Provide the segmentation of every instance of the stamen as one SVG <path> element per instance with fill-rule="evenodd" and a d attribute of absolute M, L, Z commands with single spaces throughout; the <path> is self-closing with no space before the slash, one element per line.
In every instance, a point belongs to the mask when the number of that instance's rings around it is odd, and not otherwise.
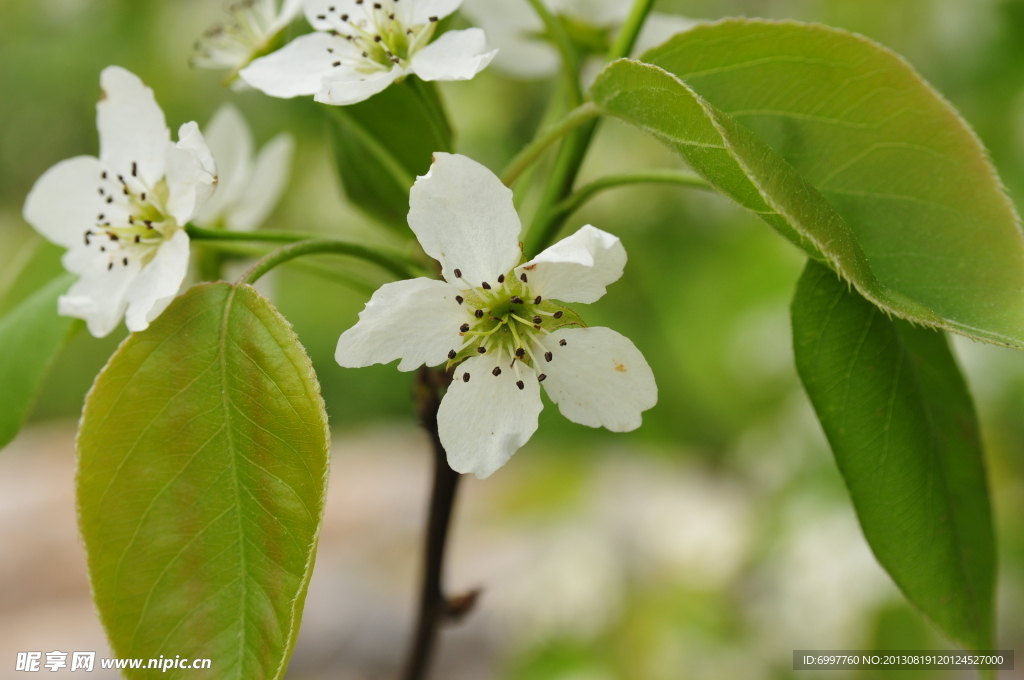
<path fill-rule="evenodd" d="M 483 318 L 485 312 L 481 309 L 477 309 L 474 314 L 477 319 Z"/>
<path fill-rule="evenodd" d="M 526 273 L 521 273 L 520 278 L 521 281 L 525 283 L 528 281 Z"/>
<path fill-rule="evenodd" d="M 454 268 L 454 274 L 456 278 L 462 278 L 462 274 L 460 269 L 456 268 L 455 270 Z"/>
<path fill-rule="evenodd" d="M 470 375 L 468 372 L 463 374 L 463 381 L 466 383 L 468 383 L 470 379 Z"/>
<path fill-rule="evenodd" d="M 534 316 L 533 319 L 533 323 L 536 324 L 541 324 L 543 319 L 539 316 Z"/>
<path fill-rule="evenodd" d="M 543 374 L 543 373 L 538 376 L 538 382 L 542 382 L 547 378 L 546 374 Z"/>
<path fill-rule="evenodd" d="M 516 382 L 517 387 L 521 390 L 524 390 L 525 386 L 524 381 L 520 380 Z"/>
<path fill-rule="evenodd" d="M 542 300 L 542 297 L 538 295 L 534 300 L 534 304 L 540 304 Z"/>
<path fill-rule="evenodd" d="M 457 295 L 455 299 L 456 299 L 457 303 L 461 305 L 464 301 L 464 298 L 461 296 Z"/>
<path fill-rule="evenodd" d="M 448 358 L 451 360 L 455 359 L 457 355 L 456 351 L 453 348 L 448 354 Z"/>
<path fill-rule="evenodd" d="M 495 367 L 492 372 L 492 375 L 496 377 L 500 375 L 501 371 L 500 367 Z"/>
<path fill-rule="evenodd" d="M 485 290 L 491 290 L 491 287 L 489 283 L 485 281 L 482 284 L 482 288 Z"/>
<path fill-rule="evenodd" d="M 561 311 L 557 311 L 559 312 L 555 312 L 553 316 L 554 316 L 555 319 L 559 319 L 563 316 L 563 312 Z"/>
<path fill-rule="evenodd" d="M 137 177 L 137 170 L 138 170 L 137 166 L 137 162 L 133 161 L 132 164 L 132 168 L 131 173 L 133 177 Z"/>
<path fill-rule="evenodd" d="M 520 347 L 515 350 L 515 356 L 520 359 L 525 356 L 525 351 L 523 347 Z"/>
<path fill-rule="evenodd" d="M 510 299 L 513 304 L 523 304 L 523 300 L 518 296 L 512 296 Z"/>
<path fill-rule="evenodd" d="M 567 345 L 567 341 L 564 339 L 562 339 L 559 341 L 559 345 L 564 347 L 565 346 Z"/>
<path fill-rule="evenodd" d="M 553 353 L 549 351 L 544 353 L 544 357 L 547 362 L 551 362 L 553 358 Z"/>
<path fill-rule="evenodd" d="M 477 348 L 477 352 L 481 354 L 486 354 L 487 350 L 484 346 L 480 346 L 478 347 Z"/>
<path fill-rule="evenodd" d="M 505 280 L 505 276 L 502 274 L 501 276 L 500 274 L 497 280 L 499 284 L 503 284 Z"/>
<path fill-rule="evenodd" d="M 460 332 L 465 333 L 469 331 L 470 327 L 469 323 L 465 323 L 460 326 Z"/>

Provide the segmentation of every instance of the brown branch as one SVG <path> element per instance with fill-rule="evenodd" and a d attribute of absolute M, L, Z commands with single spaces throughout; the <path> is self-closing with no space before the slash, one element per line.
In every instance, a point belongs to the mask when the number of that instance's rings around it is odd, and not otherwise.
<path fill-rule="evenodd" d="M 440 627 L 445 623 L 458 621 L 471 610 L 479 594 L 477 590 L 450 600 L 444 594 L 442 583 L 444 552 L 456 493 L 460 476 L 450 468 L 438 435 L 437 415 L 441 399 L 440 392 L 450 384 L 451 376 L 442 371 L 422 368 L 417 376 L 415 395 L 422 425 L 430 434 L 434 457 L 434 478 L 430 504 L 425 547 L 425 560 L 418 620 L 413 640 L 401 678 L 405 680 L 424 680 L 427 675 Z"/>

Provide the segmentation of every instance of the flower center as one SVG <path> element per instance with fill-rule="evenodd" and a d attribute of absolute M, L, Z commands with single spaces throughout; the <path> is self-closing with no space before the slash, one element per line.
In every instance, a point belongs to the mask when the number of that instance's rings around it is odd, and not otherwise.
<path fill-rule="evenodd" d="M 518 389 L 524 389 L 521 371 L 537 373 L 537 380 L 542 381 L 547 377 L 543 372 L 543 367 L 554 360 L 554 351 L 545 348 L 540 339 L 558 328 L 574 325 L 583 326 L 582 319 L 573 311 L 531 292 L 526 272 L 517 277 L 511 272 L 499 277 L 494 285 L 484 281 L 480 287 L 462 289 L 456 299 L 466 310 L 469 317 L 460 327 L 460 335 L 465 339 L 462 347 L 449 351 L 449 367 L 471 356 L 478 355 L 492 355 L 495 365 L 490 374 L 498 378 L 505 370 L 514 372 Z M 461 280 L 461 270 L 454 269 L 455 276 Z M 470 374 L 464 373 L 461 378 L 468 382 Z M 567 345 L 563 338 L 559 343 L 559 348 Z"/>
<path fill-rule="evenodd" d="M 193 66 L 209 68 L 226 68 L 239 69 L 255 58 L 270 53 L 279 46 L 279 36 L 269 33 L 276 19 L 273 4 L 251 0 L 243 0 L 230 5 L 227 9 L 233 20 L 228 24 L 215 26 L 204 33 L 203 38 L 196 42 L 191 60 Z"/>
<path fill-rule="evenodd" d="M 356 4 L 363 10 L 359 15 L 338 12 L 334 6 L 329 7 L 327 14 L 321 14 L 316 17 L 333 25 L 333 34 L 342 36 L 354 46 L 358 59 L 337 54 L 338 61 L 332 63 L 336 67 L 344 64 L 365 72 L 391 69 L 395 65 L 407 66 L 412 56 L 429 42 L 436 29 L 438 17 L 430 17 L 429 23 L 415 26 L 406 26 L 399 11 L 399 0 L 356 0 Z M 333 53 L 333 48 L 328 48 L 329 52 Z"/>
<path fill-rule="evenodd" d="M 179 226 L 174 218 L 167 213 L 165 206 L 168 195 L 167 183 L 162 180 L 154 187 L 147 186 L 138 176 L 138 164 L 133 162 L 131 176 L 127 177 L 104 170 L 101 174 L 98 191 L 102 199 L 103 211 L 97 215 L 95 227 L 85 231 L 84 240 L 86 246 L 96 250 L 98 257 L 106 258 L 106 269 L 112 270 L 117 266 L 127 266 L 135 259 L 143 265 L 150 261 L 159 245 L 174 235 Z"/>

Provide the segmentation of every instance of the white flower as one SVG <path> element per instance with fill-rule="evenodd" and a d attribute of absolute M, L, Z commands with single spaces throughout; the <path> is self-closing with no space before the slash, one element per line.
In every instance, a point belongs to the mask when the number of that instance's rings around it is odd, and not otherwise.
<path fill-rule="evenodd" d="M 245 88 L 245 82 L 237 78 L 238 72 L 255 59 L 265 55 L 277 48 L 284 31 L 302 11 L 302 0 L 283 0 L 279 9 L 276 0 L 242 0 L 231 5 L 226 9 L 233 19 L 230 23 L 216 26 L 207 31 L 201 39 L 196 42 L 191 62 L 194 67 L 213 69 L 227 69 L 234 89 Z"/>
<path fill-rule="evenodd" d="M 486 34 L 479 28 L 447 32 L 431 44 L 438 20 L 457 10 L 462 0 L 305 0 L 306 16 L 317 32 L 299 37 L 278 51 L 256 60 L 241 72 L 241 77 L 252 86 L 272 96 L 287 98 L 313 94 L 318 102 L 343 105 L 362 101 L 383 90 L 394 81 L 413 73 L 423 80 L 469 80 L 490 63 L 497 51 L 486 51 Z"/>
<path fill-rule="evenodd" d="M 99 338 L 110 333 L 124 315 L 128 329 L 141 332 L 163 311 L 177 293 L 187 271 L 190 241 L 183 228 L 213 192 L 216 181 L 215 164 L 196 122 L 181 125 L 178 144 L 172 143 L 163 113 L 149 88 L 135 75 L 119 67 L 107 67 L 101 74 L 102 97 L 96 109 L 101 151 L 99 158 L 82 156 L 59 162 L 39 178 L 26 199 L 24 219 L 51 241 L 68 249 L 63 258 L 64 267 L 81 277 L 59 301 L 59 314 L 86 319 L 90 332 Z"/>
<path fill-rule="evenodd" d="M 546 31 L 542 21 L 524 0 L 467 0 L 461 12 L 486 32 L 492 42 L 499 50 L 494 62 L 495 68 L 514 77 L 526 79 L 547 78 L 559 70 L 560 57 L 556 47 L 543 37 Z M 544 0 L 553 14 L 560 16 L 590 41 L 607 41 L 627 17 L 632 4 L 626 0 Z M 639 35 L 633 52 L 634 56 L 663 42 L 676 33 L 691 29 L 698 22 L 681 16 L 652 12 L 648 17 Z M 587 63 L 585 70 L 589 72 L 595 70 Z"/>
<path fill-rule="evenodd" d="M 485 478 L 505 463 L 535 432 L 541 410 L 540 383 L 564 416 L 577 423 L 622 432 L 641 426 L 641 412 L 656 404 L 657 390 L 651 369 L 632 342 L 608 328 L 586 328 L 576 313 L 554 302 L 591 303 L 603 296 L 607 285 L 621 277 L 627 256 L 618 238 L 588 225 L 524 263 L 518 242 L 521 225 L 513 205 L 512 194 L 490 171 L 465 156 L 438 153 L 428 174 L 417 179 L 410 196 L 409 224 L 426 252 L 441 263 L 444 281 L 421 278 L 385 284 L 373 295 L 356 324 L 341 336 L 335 358 L 343 367 L 361 367 L 401 359 L 398 370 L 411 371 L 422 365 L 455 364 L 454 378 L 438 412 L 439 433 L 452 469 Z"/>
<path fill-rule="evenodd" d="M 218 185 L 213 195 L 198 212 L 192 222 L 204 227 L 223 228 L 238 231 L 253 231 L 263 223 L 278 202 L 287 184 L 294 150 L 294 140 L 288 132 L 280 134 L 267 143 L 253 159 L 254 144 L 250 128 L 241 114 L 232 104 L 225 104 L 216 113 L 204 132 L 205 139 L 215 161 L 218 172 Z"/>

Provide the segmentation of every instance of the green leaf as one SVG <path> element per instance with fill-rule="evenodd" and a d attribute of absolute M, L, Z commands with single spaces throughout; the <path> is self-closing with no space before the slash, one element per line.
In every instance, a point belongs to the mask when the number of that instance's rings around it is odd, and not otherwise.
<path fill-rule="evenodd" d="M 95 600 L 113 649 L 119 657 L 157 658 L 161 655 L 213 659 L 209 673 L 171 669 L 166 677 L 258 680 L 283 677 L 297 635 L 305 594 L 311 574 L 326 492 L 329 440 L 326 415 L 311 362 L 285 319 L 249 286 L 219 283 L 196 286 L 174 301 L 146 331 L 129 336 L 98 377 L 86 403 L 78 438 L 79 470 L 77 483 L 79 518 Z M 150 677 L 145 670 L 128 672 L 128 677 Z"/>
<path fill-rule="evenodd" d="M 332 133 L 336 163 L 345 193 L 354 204 L 385 224 L 402 231 L 407 231 L 408 195 L 416 176 L 424 174 L 429 170 L 434 152 L 452 151 L 452 132 L 435 85 L 411 76 L 401 83 L 393 85 L 366 101 L 345 107 L 332 106 L 327 109 Z"/>
<path fill-rule="evenodd" d="M 596 81 L 593 97 L 609 112 L 630 121 L 666 141 L 711 183 L 837 271 L 871 301 L 898 316 L 995 343 L 1024 348 L 1024 243 L 1016 216 L 978 140 L 956 112 L 897 55 L 863 38 L 836 29 L 788 22 L 729 20 L 697 27 L 642 55 L 652 66 L 631 62 L 613 62 Z"/>
<path fill-rule="evenodd" d="M 800 281 L 792 306 L 794 348 L 798 372 L 824 429 L 853 500 L 864 533 L 877 558 L 911 602 L 933 620 L 948 637 L 972 649 L 992 649 L 995 578 L 995 543 L 978 422 L 969 393 L 944 334 L 888 317 L 821 264 L 810 261 Z"/>
<path fill-rule="evenodd" d="M 10 443 L 18 433 L 29 414 L 45 378 L 66 343 L 81 329 L 83 324 L 76 319 L 57 315 L 57 299 L 66 292 L 75 279 L 75 275 L 65 274 L 55 279 L 21 302 L 0 320 L 0 417 L 0 450 Z"/>

